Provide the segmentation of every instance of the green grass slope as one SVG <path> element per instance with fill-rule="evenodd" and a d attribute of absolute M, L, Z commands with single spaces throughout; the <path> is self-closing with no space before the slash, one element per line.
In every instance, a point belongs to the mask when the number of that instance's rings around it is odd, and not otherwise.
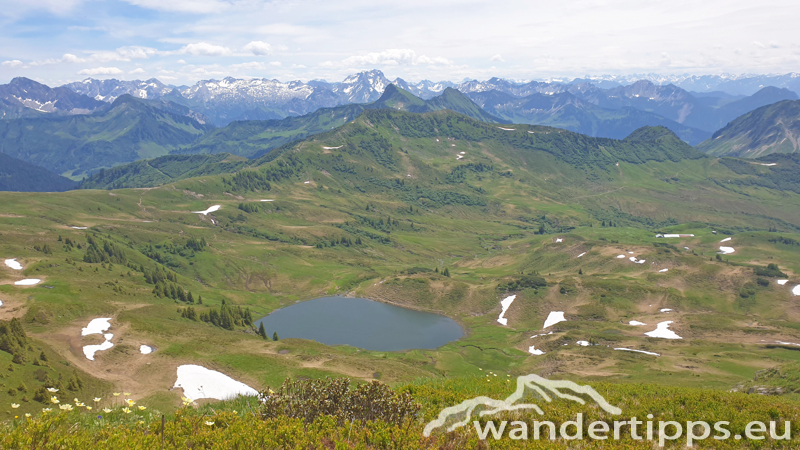
<path fill-rule="evenodd" d="M 193 177 L 236 172 L 248 166 L 248 160 L 243 157 L 221 153 L 210 155 L 168 155 L 153 159 L 134 162 L 106 170 L 101 170 L 85 179 L 80 184 L 80 188 L 87 189 L 117 189 L 134 187 L 139 188 L 158 186 Z"/>

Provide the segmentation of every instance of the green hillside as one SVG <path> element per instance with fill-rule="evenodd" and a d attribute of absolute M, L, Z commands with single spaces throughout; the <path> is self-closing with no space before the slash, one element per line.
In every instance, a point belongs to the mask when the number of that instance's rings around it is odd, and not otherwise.
<path fill-rule="evenodd" d="M 87 115 L 60 116 L 9 120 L 0 121 L 0 152 L 51 170 L 74 179 L 80 179 L 95 170 L 141 159 L 161 156 L 180 146 L 187 145 L 212 128 L 186 116 L 172 113 L 125 94 L 120 97 L 105 111 Z"/>
<path fill-rule="evenodd" d="M 75 188 L 76 184 L 74 181 L 55 174 L 44 169 L 0 153 L 0 191 L 41 192 L 59 192 Z"/>
<path fill-rule="evenodd" d="M 108 169 L 103 169 L 80 182 L 80 188 L 87 189 L 110 189 L 154 187 L 193 177 L 236 172 L 248 166 L 248 160 L 242 157 L 222 153 L 210 155 L 168 155 L 153 159 L 138 161 Z"/>
<path fill-rule="evenodd" d="M 259 415 L 257 399 L 185 408 L 168 418 L 167 429 L 178 446 L 249 445 L 254 432 L 278 446 L 301 446 L 321 435 L 338 437 L 342 447 L 385 447 L 400 441 L 409 449 L 433 443 L 459 448 L 475 441 L 474 431 L 420 438 L 423 422 L 443 408 L 481 394 L 498 398 L 510 394 L 513 377 L 530 374 L 591 385 L 631 413 L 700 420 L 704 414 L 737 412 L 737 417 L 797 417 L 797 397 L 792 390 L 777 400 L 726 392 L 751 381 L 758 372 L 800 363 L 800 332 L 792 289 L 800 283 L 800 194 L 790 189 L 746 183 L 760 174 L 745 173 L 723 159 L 704 156 L 662 127 L 640 129 L 624 140 L 594 138 L 551 127 L 484 123 L 447 110 L 418 114 L 388 109 L 367 110 L 343 126 L 279 147 L 234 173 L 216 173 L 212 167 L 237 160 L 185 159 L 208 173 L 145 189 L 85 189 L 53 194 L 0 192 L 0 259 L 16 258 L 23 270 L 0 265 L 1 312 L 19 320 L 33 350 L 25 350 L 25 364 L 14 363 L 13 351 L 0 354 L 32 391 L 48 386 L 34 376 L 33 355 L 41 351 L 52 356 L 50 367 L 73 369 L 86 388 L 58 396 L 64 404 L 96 396 L 110 412 L 101 426 L 84 410 L 44 417 L 36 426 L 68 432 L 76 444 L 104 441 L 114 423 L 114 445 L 148 447 L 162 415 L 181 407 L 181 389 L 173 389 L 178 365 L 195 364 L 219 371 L 257 389 L 279 390 L 285 379 L 349 378 L 360 381 L 379 380 L 414 396 L 422 405 L 419 416 L 401 428 L 357 423 L 348 432 L 332 418 L 313 422 Z M 265 340 L 247 322 L 298 302 L 331 295 L 356 296 L 447 315 L 464 327 L 465 336 L 436 349 L 379 352 L 297 339 Z M 24 412 L 39 415 L 49 399 L 22 401 L 15 377 L 0 392 L 1 403 L 21 405 L 0 410 L 10 422 Z M 110 318 L 114 346 L 87 360 L 81 347 L 100 343 L 100 335 L 81 336 L 81 328 L 98 318 Z M 182 178 L 181 160 L 166 158 L 141 166 L 140 172 Z M 35 431 L 27 425 L 9 430 L 2 444 L 12 447 Z M 145 409 L 124 413 L 113 392 L 123 393 Z M 680 340 L 645 336 L 667 321 Z M 502 298 L 517 295 L 505 312 L 506 326 L 498 323 Z M 545 319 L 558 310 L 567 319 L 543 330 Z M 30 288 L 13 284 L 26 277 L 42 280 Z M 575 411 L 552 405 L 560 420 Z M 140 354 L 140 344 L 154 347 L 153 354 Z M 652 448 L 652 443 L 631 443 L 631 448 Z M 657 232 L 681 236 L 657 239 Z M 721 255 L 721 245 L 736 249 Z"/>
<path fill-rule="evenodd" d="M 800 100 L 786 100 L 756 109 L 735 119 L 718 131 L 709 139 L 698 145 L 698 149 L 712 155 L 751 158 L 756 158 L 774 153 L 794 153 L 800 150 L 798 139 L 800 135 Z"/>
<path fill-rule="evenodd" d="M 439 96 L 425 101 L 402 89 L 390 84 L 380 98 L 375 102 L 366 104 L 351 104 L 328 108 L 322 108 L 314 112 L 303 116 L 267 121 L 238 121 L 209 133 L 189 147 L 173 151 L 177 153 L 230 153 L 251 158 L 261 156 L 272 149 L 291 142 L 334 129 L 354 119 L 364 110 L 387 108 L 410 112 L 419 113 L 448 109 L 481 121 L 501 123 L 503 120 L 486 113 L 465 96 L 456 90 L 448 88 Z"/>

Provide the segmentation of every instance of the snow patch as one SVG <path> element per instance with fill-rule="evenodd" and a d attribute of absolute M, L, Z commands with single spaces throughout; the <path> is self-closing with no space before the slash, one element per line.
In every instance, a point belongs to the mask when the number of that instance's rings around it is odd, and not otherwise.
<path fill-rule="evenodd" d="M 333 147 L 329 147 L 323 146 L 322 148 L 327 150 L 338 149 L 343 147 L 343 145 L 339 145 L 341 146 Z"/>
<path fill-rule="evenodd" d="M 304 184 L 310 184 L 310 181 L 305 181 Z"/>
<path fill-rule="evenodd" d="M 553 333 L 551 330 L 549 333 L 545 333 L 537 335 L 532 336 L 530 337 L 531 339 L 534 338 L 541 336 L 552 335 Z"/>
<path fill-rule="evenodd" d="M 501 303 L 502 310 L 497 320 L 501 325 L 507 325 L 507 320 L 504 315 L 508 309 L 515 299 L 516 295 L 511 295 L 502 300 Z"/>
<path fill-rule="evenodd" d="M 88 345 L 83 347 L 83 351 L 87 359 L 94 362 L 94 356 L 97 351 L 102 351 L 107 350 L 113 347 L 113 343 L 107 340 L 101 344 L 97 345 Z"/>
<path fill-rule="evenodd" d="M 796 285 L 792 290 L 792 294 L 795 296 L 800 296 L 800 285 Z"/>
<path fill-rule="evenodd" d="M 561 243 L 563 241 L 562 238 L 557 238 L 556 241 L 556 243 Z"/>
<path fill-rule="evenodd" d="M 784 285 L 789 281 L 787 280 L 778 280 L 775 282 L 779 285 Z"/>
<path fill-rule="evenodd" d="M 211 370 L 201 366 L 195 365 L 182 365 L 177 368 L 177 380 L 172 388 L 182 388 L 184 395 L 192 401 L 205 398 L 211 398 L 219 400 L 228 400 L 234 398 L 239 395 L 251 396 L 255 396 L 259 393 L 249 386 L 219 372 Z"/>
<path fill-rule="evenodd" d="M 585 255 L 587 253 L 585 252 L 580 254 L 576 257 L 579 258 Z"/>
<path fill-rule="evenodd" d="M 110 328 L 110 322 L 111 318 L 97 318 L 90 321 L 88 325 L 81 330 L 81 336 L 84 336 L 92 334 L 102 334 Z"/>
<path fill-rule="evenodd" d="M 35 285 L 41 282 L 41 280 L 39 279 L 25 279 L 23 280 L 17 281 L 13 284 L 20 286 L 28 286 Z"/>
<path fill-rule="evenodd" d="M 259 201 L 263 202 L 272 202 L 275 200 L 273 199 L 263 199 Z"/>
<path fill-rule="evenodd" d="M 71 226 L 70 228 L 74 229 L 83 230 L 88 229 L 88 227 L 83 227 Z"/>
<path fill-rule="evenodd" d="M 719 248 L 721 253 L 725 254 L 729 254 L 734 253 L 735 249 L 731 247 L 721 246 Z"/>
<path fill-rule="evenodd" d="M 534 355 L 542 355 L 546 353 L 541 350 L 539 350 L 535 349 L 535 346 L 530 346 L 528 350 L 529 352 L 530 353 Z"/>
<path fill-rule="evenodd" d="M 17 270 L 21 270 L 23 269 L 22 265 L 18 262 L 17 263 L 16 258 L 12 259 L 7 259 L 4 261 L 6 266 L 10 267 L 12 269 Z"/>
<path fill-rule="evenodd" d="M 103 334 L 105 340 L 102 344 L 96 345 L 88 345 L 83 347 L 83 351 L 87 359 L 93 362 L 96 351 L 103 351 L 114 347 L 110 340 L 114 337 L 112 333 L 103 333 L 110 328 L 110 322 L 111 318 L 97 318 L 92 320 L 91 320 L 87 326 L 81 330 L 81 336 L 84 336 L 94 334 Z"/>
<path fill-rule="evenodd" d="M 567 321 L 564 317 L 564 311 L 553 311 L 549 313 L 549 314 L 544 324 L 543 329 L 545 329 L 560 322 Z"/>
<path fill-rule="evenodd" d="M 640 322 L 635 320 L 631 320 L 629 323 L 629 325 L 634 326 L 641 326 L 646 325 L 646 323 Z"/>
<path fill-rule="evenodd" d="M 683 339 L 667 327 L 674 321 L 665 321 L 657 324 L 657 328 L 652 331 L 644 333 L 646 335 L 650 337 L 668 339 Z"/>
<path fill-rule="evenodd" d="M 140 353 L 143 354 L 149 354 L 153 352 L 153 348 L 147 345 L 141 345 L 140 348 Z"/>
<path fill-rule="evenodd" d="M 614 348 L 614 350 L 627 351 L 641 353 L 656 356 L 660 356 L 660 354 L 652 352 L 645 351 L 632 349 L 624 348 Z"/>
<path fill-rule="evenodd" d="M 617 259 L 621 259 L 625 258 L 625 255 L 623 254 L 620 255 L 619 256 L 618 254 Z"/>
<path fill-rule="evenodd" d="M 728 237 L 724 239 L 719 242 L 726 242 L 731 240 L 732 238 L 730 237 Z"/>
<path fill-rule="evenodd" d="M 516 129 L 500 127 L 496 127 L 502 130 L 509 131 L 516 131 Z"/>
<path fill-rule="evenodd" d="M 657 272 L 661 273 L 664 273 L 668 271 L 670 269 L 666 268 L 664 269 L 662 269 Z"/>
<path fill-rule="evenodd" d="M 206 215 L 212 212 L 214 212 L 220 209 L 222 205 L 213 205 L 206 210 L 204 211 L 194 211 L 191 213 L 203 214 L 201 215 Z"/>
<path fill-rule="evenodd" d="M 577 345 L 586 347 L 590 345 L 590 343 L 588 341 L 580 340 L 576 342 Z"/>
<path fill-rule="evenodd" d="M 673 311 L 672 309 L 668 308 L 664 308 L 659 310 L 661 311 L 659 312 L 668 312 Z"/>

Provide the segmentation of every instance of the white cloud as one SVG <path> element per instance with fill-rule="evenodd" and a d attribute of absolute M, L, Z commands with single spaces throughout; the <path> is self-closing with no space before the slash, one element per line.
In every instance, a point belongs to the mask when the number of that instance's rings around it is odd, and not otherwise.
<path fill-rule="evenodd" d="M 180 49 L 179 53 L 197 56 L 227 56 L 231 54 L 231 51 L 227 47 L 211 44 L 204 42 L 196 43 L 189 44 Z"/>
<path fill-rule="evenodd" d="M 177 61 L 175 61 L 179 64 L 186 64 L 186 61 L 182 59 L 181 59 Z"/>
<path fill-rule="evenodd" d="M 368 53 L 364 55 L 351 56 L 339 62 L 326 61 L 320 64 L 323 67 L 335 67 L 339 66 L 350 67 L 354 67 L 377 66 L 382 65 L 387 66 L 410 65 L 452 65 L 454 62 L 442 57 L 430 57 L 423 55 L 417 55 L 415 51 L 410 49 L 388 49 L 384 51 Z"/>
<path fill-rule="evenodd" d="M 60 61 L 58 62 L 75 63 L 81 63 L 86 62 L 86 59 L 80 58 L 75 55 L 71 54 L 64 54 Z"/>
<path fill-rule="evenodd" d="M 90 56 L 88 58 L 89 61 L 101 62 L 118 61 L 129 61 L 139 59 L 146 59 L 159 53 L 155 48 L 136 46 L 128 46 L 118 48 L 112 51 L 89 51 Z"/>
<path fill-rule="evenodd" d="M 133 70 L 127 73 L 131 74 L 141 74 L 147 72 L 142 68 L 138 68 Z"/>
<path fill-rule="evenodd" d="M 282 66 L 282 63 L 278 61 L 275 61 L 268 63 L 272 66 L 278 67 Z"/>
<path fill-rule="evenodd" d="M 244 46 L 243 51 L 252 53 L 252 54 L 260 56 L 272 54 L 272 49 L 271 45 L 265 42 L 261 41 L 252 41 Z"/>
<path fill-rule="evenodd" d="M 22 66 L 24 64 L 19 60 L 7 60 L 2 63 L 2 66 L 8 67 L 15 68 Z"/>
<path fill-rule="evenodd" d="M 211 0 L 123 0 L 129 3 L 144 8 L 162 11 L 177 12 L 183 12 L 199 14 L 210 14 L 222 12 L 230 7 L 230 3 L 221 1 Z"/>
<path fill-rule="evenodd" d="M 85 69 L 78 72 L 79 75 L 87 75 L 91 76 L 96 75 L 116 75 L 124 73 L 121 69 L 114 67 L 96 67 L 98 68 Z"/>
<path fill-rule="evenodd" d="M 234 70 L 240 70 L 238 69 L 249 70 L 262 70 L 266 69 L 265 63 L 257 62 L 250 62 L 246 63 L 243 63 L 230 65 L 229 67 Z"/>
<path fill-rule="evenodd" d="M 505 62 L 505 60 L 500 54 L 496 54 L 490 58 L 490 61 L 496 62 L 494 61 L 501 62 Z"/>

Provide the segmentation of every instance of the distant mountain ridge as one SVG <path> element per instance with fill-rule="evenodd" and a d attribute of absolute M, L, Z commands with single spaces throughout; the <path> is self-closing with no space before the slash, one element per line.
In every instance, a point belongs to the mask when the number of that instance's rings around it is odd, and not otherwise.
<path fill-rule="evenodd" d="M 716 156 L 730 156 L 750 158 L 756 158 L 774 153 L 795 153 L 800 152 L 800 100 L 785 100 L 776 103 L 758 108 L 743 115 L 732 121 L 726 126 L 715 133 L 711 138 L 696 147 L 700 150 Z"/>
<path fill-rule="evenodd" d="M 91 114 L 63 116 L 45 115 L 33 118 L 24 118 L 0 121 L 0 152 L 42 167 L 46 167 L 73 178 L 80 178 L 95 170 L 141 159 L 161 156 L 178 147 L 189 144 L 214 127 L 202 124 L 187 116 L 173 113 L 161 102 L 156 104 L 124 94 L 108 107 Z"/>
<path fill-rule="evenodd" d="M 353 103 L 376 102 L 387 85 L 392 84 L 425 100 L 441 95 L 448 87 L 462 92 L 492 115 L 514 122 L 551 125 L 602 137 L 621 138 L 642 125 L 667 126 L 688 142 L 696 145 L 731 120 L 754 108 L 777 101 L 797 98 L 789 89 L 800 91 L 800 82 L 795 87 L 793 74 L 771 79 L 784 87 L 771 92 L 781 94 L 768 99 L 755 90 L 746 111 L 729 104 L 745 99 L 741 96 L 722 93 L 692 93 L 680 86 L 707 91 L 730 81 L 744 82 L 746 78 L 727 76 L 698 78 L 643 75 L 641 79 L 626 77 L 594 77 L 581 79 L 519 82 L 495 77 L 484 81 L 470 80 L 457 83 L 448 81 L 432 82 L 427 79 L 413 84 L 401 79 L 389 80 L 380 70 L 369 70 L 348 76 L 342 82 L 312 81 L 307 82 L 260 79 L 239 79 L 228 77 L 221 80 L 205 80 L 188 87 L 167 86 L 154 79 L 145 81 L 87 80 L 66 85 L 70 89 L 111 102 L 120 92 L 149 99 L 166 98 L 206 117 L 217 126 L 224 126 L 236 120 L 277 120 L 293 116 L 302 116 L 318 110 Z M 544 103 L 532 96 L 552 96 L 569 94 L 585 103 L 571 101 L 571 108 L 526 108 L 517 101 L 505 102 L 502 108 L 493 110 L 484 97 L 493 90 L 516 98 Z"/>
<path fill-rule="evenodd" d="M 354 120 L 365 110 L 386 108 L 416 113 L 421 113 L 447 109 L 484 122 L 504 123 L 505 121 L 486 112 L 459 91 L 447 87 L 441 95 L 428 100 L 424 100 L 392 84 L 388 84 L 380 97 L 375 102 L 364 104 L 350 104 L 327 108 L 322 108 L 306 115 L 278 120 L 260 121 L 235 121 L 225 127 L 212 131 L 188 147 L 175 150 L 174 153 L 192 154 L 201 153 L 229 153 L 254 158 L 289 142 L 331 130 Z"/>
<path fill-rule="evenodd" d="M 43 113 L 74 114 L 86 114 L 105 107 L 106 103 L 81 95 L 66 87 L 51 88 L 45 85 L 23 77 L 18 77 L 11 80 L 10 84 L 0 85 L 0 99 L 4 100 L 6 104 L 22 106 Z"/>
<path fill-rule="evenodd" d="M 0 191 L 35 192 L 60 192 L 76 188 L 77 183 L 69 179 L 50 172 L 43 168 L 15 158 L 2 153 L 0 153 Z"/>

